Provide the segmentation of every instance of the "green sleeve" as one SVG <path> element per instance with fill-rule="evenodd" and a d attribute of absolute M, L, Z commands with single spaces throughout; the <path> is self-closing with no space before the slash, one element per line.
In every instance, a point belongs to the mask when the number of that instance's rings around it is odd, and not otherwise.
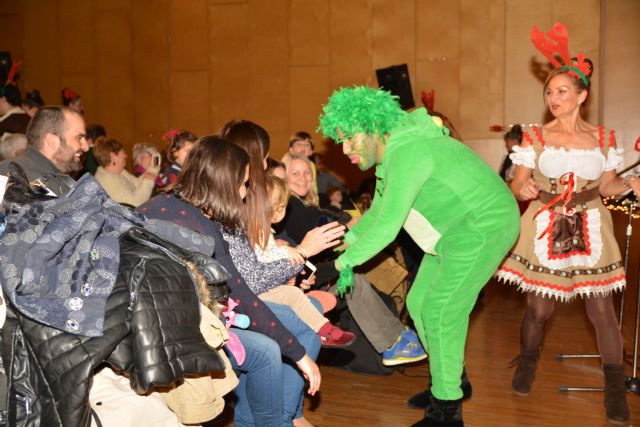
<path fill-rule="evenodd" d="M 393 241 L 402 227 L 424 184 L 430 177 L 433 170 L 433 160 L 424 146 L 424 142 L 417 141 L 396 147 L 392 152 L 387 152 L 383 161 L 384 173 L 382 195 L 378 191 L 370 208 L 350 233 L 358 238 L 349 246 L 339 258 L 340 265 L 354 267 L 367 261 L 378 253 Z"/>

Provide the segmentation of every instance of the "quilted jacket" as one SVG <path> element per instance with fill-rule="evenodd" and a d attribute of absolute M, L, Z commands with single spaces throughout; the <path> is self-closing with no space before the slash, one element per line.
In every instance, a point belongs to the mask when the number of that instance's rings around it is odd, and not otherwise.
<path fill-rule="evenodd" d="M 100 363 L 108 363 L 112 368 L 129 374 L 132 389 L 141 394 L 157 386 L 169 385 L 187 376 L 224 371 L 225 365 L 216 352 L 206 344 L 199 330 L 200 317 L 198 289 L 185 260 L 195 263 L 209 284 L 220 283 L 226 280 L 227 273 L 209 257 L 187 252 L 140 228 L 132 228 L 120 237 L 120 267 L 115 286 L 107 301 L 103 333 L 101 337 L 89 337 L 72 334 L 32 321 L 9 307 L 6 322 L 2 330 L 2 358 L 9 383 L 8 402 L 8 426 L 89 426 L 91 418 L 88 396 L 94 370 Z"/>

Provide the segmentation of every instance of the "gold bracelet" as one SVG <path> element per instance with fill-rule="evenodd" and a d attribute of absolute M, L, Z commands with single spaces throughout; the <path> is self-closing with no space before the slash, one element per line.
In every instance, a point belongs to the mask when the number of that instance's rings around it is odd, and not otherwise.
<path fill-rule="evenodd" d="M 628 175 L 624 177 L 623 182 L 624 186 L 626 189 L 630 189 L 631 188 L 630 184 L 631 180 L 639 178 L 637 177 L 639 176 L 632 175 Z"/>

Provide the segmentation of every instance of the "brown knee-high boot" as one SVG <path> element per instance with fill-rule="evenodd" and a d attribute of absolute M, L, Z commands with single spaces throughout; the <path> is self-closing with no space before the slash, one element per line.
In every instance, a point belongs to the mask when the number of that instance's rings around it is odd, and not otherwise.
<path fill-rule="evenodd" d="M 615 423 L 626 423 L 629 418 L 629 412 L 626 397 L 627 392 L 625 382 L 626 381 L 624 365 L 612 365 L 604 364 L 603 368 L 605 379 L 605 397 L 604 402 L 607 416 L 610 422 Z"/>
<path fill-rule="evenodd" d="M 522 348 L 519 355 L 511 361 L 510 366 L 517 366 L 512 381 L 512 389 L 517 395 L 524 396 L 528 396 L 530 392 L 535 376 L 537 365 L 537 361 L 540 351 L 527 351 Z"/>

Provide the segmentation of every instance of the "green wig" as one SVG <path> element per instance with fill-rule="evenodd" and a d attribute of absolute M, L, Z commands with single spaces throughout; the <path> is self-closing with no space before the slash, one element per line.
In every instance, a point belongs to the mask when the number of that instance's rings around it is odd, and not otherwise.
<path fill-rule="evenodd" d="M 405 116 L 406 112 L 402 110 L 398 102 L 398 97 L 382 89 L 376 89 L 364 86 L 357 86 L 352 88 L 348 87 L 339 89 L 332 94 L 327 104 L 323 108 L 323 112 L 320 116 L 320 125 L 318 129 L 326 137 L 331 138 L 340 143 L 360 132 L 382 136 L 392 130 L 401 118 Z M 337 133 L 338 128 L 343 135 L 341 139 Z"/>

